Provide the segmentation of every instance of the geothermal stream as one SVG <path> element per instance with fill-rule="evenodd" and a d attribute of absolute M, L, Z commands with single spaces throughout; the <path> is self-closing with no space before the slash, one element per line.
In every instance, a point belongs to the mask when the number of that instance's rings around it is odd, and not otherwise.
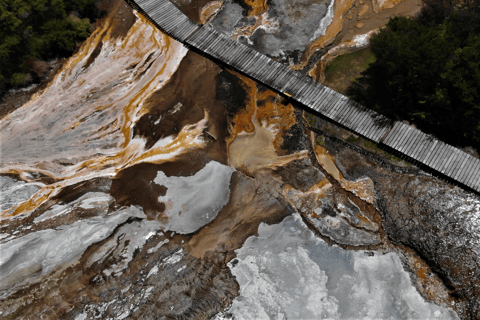
<path fill-rule="evenodd" d="M 451 319 L 466 318 L 478 311 L 477 295 L 478 254 L 462 254 L 479 251 L 480 202 L 478 197 L 429 177 L 415 168 L 402 168 L 382 163 L 333 139 L 321 140 L 306 129 L 302 112 L 276 93 L 243 76 L 215 65 L 167 36 L 120 1 L 113 1 L 108 16 L 60 70 L 51 83 L 24 105 L 0 120 L 1 139 L 0 188 L 0 318 L 85 319 L 152 319 L 156 318 L 207 319 L 358 319 Z M 181 9 L 240 40 L 299 68 L 307 62 L 315 47 L 328 42 L 351 3 L 304 2 L 296 12 L 285 0 L 268 2 L 283 18 L 274 17 L 265 1 L 252 1 L 250 15 L 259 20 L 242 26 L 245 13 L 235 2 L 179 2 Z M 298 38 L 287 45 L 278 40 L 287 30 L 294 30 L 286 35 Z M 304 58 L 289 56 L 289 50 L 301 50 Z M 313 16 L 320 12 L 332 22 Z M 311 14 L 304 22 L 294 17 Z"/>

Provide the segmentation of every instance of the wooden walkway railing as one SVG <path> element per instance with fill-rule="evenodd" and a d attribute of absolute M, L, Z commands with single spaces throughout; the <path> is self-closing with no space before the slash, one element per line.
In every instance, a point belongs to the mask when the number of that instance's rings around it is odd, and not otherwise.
<path fill-rule="evenodd" d="M 213 29 L 196 23 L 187 17 L 168 0 L 126 0 L 133 8 L 140 12 L 155 25 L 167 34 L 210 59 L 214 59 L 291 98 L 320 114 L 324 117 L 348 129 L 353 132 L 401 154 L 429 169 L 443 177 L 467 187 L 480 193 L 480 160 L 456 148 L 429 136 L 424 133 L 401 122 L 394 123 L 387 118 L 355 102 L 306 76 L 294 71 L 286 66 L 271 59 Z"/>

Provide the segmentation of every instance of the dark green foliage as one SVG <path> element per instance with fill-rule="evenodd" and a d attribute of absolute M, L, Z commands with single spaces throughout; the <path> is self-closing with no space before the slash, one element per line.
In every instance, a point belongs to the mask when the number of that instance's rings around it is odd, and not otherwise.
<path fill-rule="evenodd" d="M 23 84 L 28 74 L 35 79 L 36 75 L 27 65 L 26 61 L 31 58 L 44 59 L 49 59 L 68 56 L 76 47 L 77 42 L 84 40 L 90 34 L 90 22 L 98 18 L 99 14 L 95 4 L 95 0 L 0 0 L 0 92 L 12 86 Z"/>
<path fill-rule="evenodd" d="M 402 17 L 392 18 L 384 29 L 371 39 L 371 49 L 377 59 L 350 88 L 348 94 L 361 103 L 393 119 L 412 121 L 423 130 L 433 133 L 442 139 L 454 144 L 480 146 L 480 12 L 478 4 L 468 3 L 462 7 L 444 4 L 431 2 L 417 20 L 412 20 Z"/>

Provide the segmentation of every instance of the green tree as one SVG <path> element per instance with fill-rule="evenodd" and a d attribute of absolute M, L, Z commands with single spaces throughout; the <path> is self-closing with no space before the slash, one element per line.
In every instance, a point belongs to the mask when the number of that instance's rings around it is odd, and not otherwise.
<path fill-rule="evenodd" d="M 424 130 L 435 134 L 445 140 L 455 144 L 480 146 L 480 48 L 479 23 L 474 10 L 452 10 L 447 19 L 441 19 L 436 15 L 426 12 L 417 20 L 411 20 L 404 17 L 393 17 L 384 29 L 371 39 L 371 49 L 377 60 L 364 72 L 362 77 L 347 91 L 352 97 L 365 105 L 396 120 L 407 120 L 415 123 Z M 442 14 L 449 11 L 443 9 Z"/>
<path fill-rule="evenodd" d="M 0 0 L 0 91 L 7 89 L 12 86 L 21 84 L 29 72 L 35 79 L 36 75 L 27 67 L 26 61 L 31 58 L 48 59 L 67 56 L 76 48 L 76 43 L 81 41 L 88 37 L 90 28 L 90 21 L 98 19 L 99 13 L 95 6 L 94 0 Z"/>

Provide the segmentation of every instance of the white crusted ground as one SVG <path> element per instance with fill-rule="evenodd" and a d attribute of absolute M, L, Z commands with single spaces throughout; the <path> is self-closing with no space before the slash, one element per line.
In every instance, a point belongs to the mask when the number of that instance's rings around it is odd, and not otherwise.
<path fill-rule="evenodd" d="M 223 165 L 216 161 L 212 161 L 194 175 L 185 177 L 168 177 L 160 170 L 154 182 L 167 188 L 166 195 L 159 197 L 159 201 L 166 204 L 166 213 L 168 220 L 165 225 L 165 229 L 179 233 L 186 234 L 194 232 L 215 219 L 220 209 L 227 204 L 229 199 L 230 187 L 230 180 L 234 169 L 228 166 Z"/>
<path fill-rule="evenodd" d="M 260 225 L 258 235 L 249 238 L 241 249 L 237 250 L 237 260 L 230 261 L 229 266 L 240 285 L 240 296 L 235 299 L 229 311 L 238 319 L 425 319 L 451 319 L 456 317 L 455 312 L 425 301 L 411 284 L 409 275 L 403 268 L 399 256 L 393 252 L 385 254 L 376 252 L 372 255 L 364 251 L 347 251 L 335 246 L 330 246 L 322 240 L 317 238 L 306 227 L 298 214 L 286 218 L 279 224 L 269 226 L 265 224 Z"/>
<path fill-rule="evenodd" d="M 142 218 L 146 217 L 140 208 L 134 207 L 128 207 L 112 213 L 107 216 L 100 216 L 78 221 L 70 225 L 66 225 L 55 229 L 48 229 L 30 233 L 24 236 L 0 244 L 0 298 L 5 298 L 25 285 L 30 285 L 39 281 L 52 272 L 58 272 L 75 263 L 90 245 L 102 240 L 111 234 L 116 227 L 131 217 Z"/>

